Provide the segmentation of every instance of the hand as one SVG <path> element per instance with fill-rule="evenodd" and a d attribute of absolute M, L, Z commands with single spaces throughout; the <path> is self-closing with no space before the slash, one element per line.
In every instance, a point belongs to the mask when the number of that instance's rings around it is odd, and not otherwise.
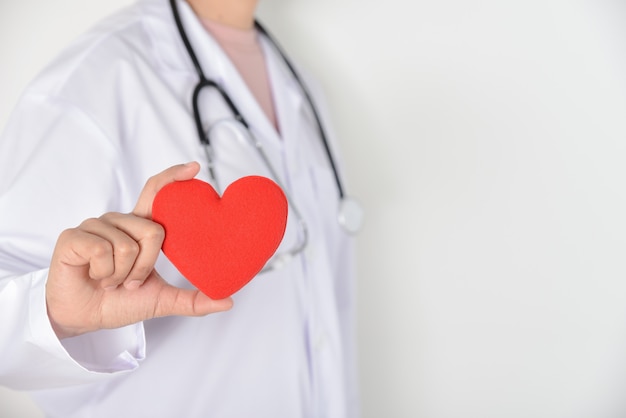
<path fill-rule="evenodd" d="M 65 338 L 104 328 L 116 328 L 156 317 L 173 315 L 200 316 L 230 309 L 232 305 L 232 299 L 212 300 L 198 290 L 185 290 L 170 285 L 153 269 L 164 239 L 164 228 L 151 220 L 151 210 L 153 199 L 161 188 L 170 182 L 191 179 L 199 172 L 199 166 L 196 162 L 171 167 L 148 180 L 141 193 L 134 210 L 131 214 L 107 213 L 99 218 L 86 220 L 78 227 L 64 231 L 59 237 L 52 257 L 46 289 L 46 297 L 50 321 L 58 337 Z"/>

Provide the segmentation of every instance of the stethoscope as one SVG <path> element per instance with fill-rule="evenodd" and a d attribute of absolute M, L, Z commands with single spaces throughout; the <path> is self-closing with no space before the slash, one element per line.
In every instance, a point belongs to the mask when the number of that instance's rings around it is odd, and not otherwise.
<path fill-rule="evenodd" d="M 227 105 L 240 129 L 254 146 L 275 181 L 283 190 L 301 229 L 300 242 L 283 256 L 276 258 L 282 261 L 303 251 L 306 247 L 308 239 L 307 228 L 302 216 L 286 188 L 280 182 L 280 178 L 270 161 L 261 144 L 252 134 L 248 123 L 224 89 L 216 82 L 206 77 L 184 28 L 180 16 L 176 0 L 170 0 L 172 12 L 179 32 L 188 54 L 196 70 L 199 80 L 193 92 L 192 98 L 194 118 L 199 139 L 204 148 L 208 164 L 209 175 L 212 182 L 217 184 L 213 160 L 213 151 L 211 146 L 210 137 L 211 127 L 206 134 L 201 119 L 199 105 L 199 94 L 205 88 L 214 88 L 221 96 Z M 331 167 L 333 171 L 335 181 L 339 196 L 338 222 L 345 231 L 351 234 L 356 234 L 361 228 L 364 216 L 362 207 L 357 201 L 346 195 L 333 157 L 325 131 L 318 112 L 313 102 L 311 95 L 292 64 L 273 37 L 255 20 L 255 27 L 261 34 L 267 38 L 282 58 L 296 81 L 299 85 L 309 105 L 315 119 L 321 139 Z M 276 263 L 270 268 L 275 268 Z"/>

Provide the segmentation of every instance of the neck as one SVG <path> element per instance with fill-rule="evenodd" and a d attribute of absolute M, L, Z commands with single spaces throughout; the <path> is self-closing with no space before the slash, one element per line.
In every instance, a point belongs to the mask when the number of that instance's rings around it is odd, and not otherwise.
<path fill-rule="evenodd" d="M 254 23 L 254 17 L 256 6 L 259 0 L 187 0 L 187 1 L 198 17 L 215 21 L 225 25 L 231 26 L 240 29 L 249 29 L 253 27 Z"/>

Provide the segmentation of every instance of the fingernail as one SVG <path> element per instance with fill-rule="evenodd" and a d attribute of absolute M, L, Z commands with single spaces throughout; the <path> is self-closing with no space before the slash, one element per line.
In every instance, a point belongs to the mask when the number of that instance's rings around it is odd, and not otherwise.
<path fill-rule="evenodd" d="M 134 280 L 124 283 L 125 288 L 128 290 L 134 290 L 140 287 L 141 283 L 141 281 L 137 280 Z"/>

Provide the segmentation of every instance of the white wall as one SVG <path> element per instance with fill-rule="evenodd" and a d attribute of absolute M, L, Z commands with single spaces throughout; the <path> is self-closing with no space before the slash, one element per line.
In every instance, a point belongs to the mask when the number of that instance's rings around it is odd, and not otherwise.
<path fill-rule="evenodd" d="M 626 5 L 620 0 L 528 0 L 523 2 L 446 0 L 263 0 L 260 14 L 294 56 L 307 64 L 327 88 L 348 167 L 349 189 L 365 203 L 368 213 L 366 229 L 360 236 L 359 341 L 364 418 L 395 417 L 452 418 L 617 418 L 626 416 L 626 197 L 626 28 Z M 0 7 L 0 125 L 24 84 L 65 42 L 106 11 L 130 1 L 87 2 L 76 0 L 2 0 Z M 0 412 L 29 407 L 0 390 Z"/>

